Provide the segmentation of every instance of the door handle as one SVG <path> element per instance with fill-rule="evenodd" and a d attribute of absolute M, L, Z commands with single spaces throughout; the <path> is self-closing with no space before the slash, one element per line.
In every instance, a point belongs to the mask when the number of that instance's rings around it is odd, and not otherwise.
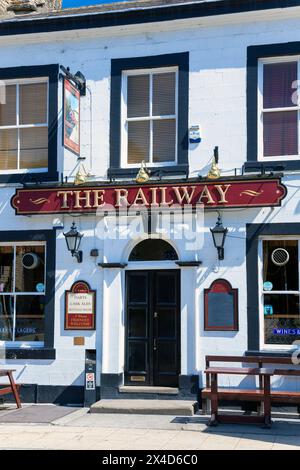
<path fill-rule="evenodd" d="M 155 350 L 156 352 L 157 348 L 156 337 L 155 339 L 154 337 L 153 344 L 153 350 Z"/>

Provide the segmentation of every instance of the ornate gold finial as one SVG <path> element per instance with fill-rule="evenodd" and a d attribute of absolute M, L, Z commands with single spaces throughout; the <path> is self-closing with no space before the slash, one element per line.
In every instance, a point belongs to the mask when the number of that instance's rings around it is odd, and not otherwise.
<path fill-rule="evenodd" d="M 74 185 L 78 185 L 82 184 L 86 182 L 88 176 L 90 176 L 89 173 L 87 173 L 83 165 L 80 165 L 76 174 L 74 182 Z"/>
<path fill-rule="evenodd" d="M 146 166 L 145 161 L 142 161 L 141 166 L 141 167 L 138 172 L 136 178 L 136 182 L 139 183 L 146 183 L 150 178 L 150 170 L 148 170 Z"/>
<path fill-rule="evenodd" d="M 210 179 L 217 179 L 220 177 L 221 173 L 220 169 L 218 167 L 218 147 L 215 147 L 214 150 L 214 154 L 209 172 L 208 171 L 207 178 Z"/>

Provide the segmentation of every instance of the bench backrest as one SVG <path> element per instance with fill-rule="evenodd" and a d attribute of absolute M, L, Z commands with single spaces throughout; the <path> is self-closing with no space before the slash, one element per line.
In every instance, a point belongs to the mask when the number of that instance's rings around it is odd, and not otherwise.
<path fill-rule="evenodd" d="M 294 369 L 275 369 L 274 375 L 295 376 L 300 376 L 300 365 L 298 365 L 298 369 L 293 367 L 297 367 L 292 361 L 291 357 L 281 357 L 249 356 L 228 356 L 208 355 L 205 357 L 206 363 L 206 368 L 210 367 L 212 362 L 232 362 L 250 364 L 254 364 L 261 368 L 265 365 L 269 364 L 276 365 L 291 365 Z M 207 373 L 206 380 L 206 387 L 210 387 L 210 377 Z M 262 376 L 259 379 L 261 387 L 262 381 Z"/>

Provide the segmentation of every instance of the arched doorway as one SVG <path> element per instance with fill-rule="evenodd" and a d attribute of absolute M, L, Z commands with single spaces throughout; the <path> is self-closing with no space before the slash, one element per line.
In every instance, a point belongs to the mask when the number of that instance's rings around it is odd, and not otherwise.
<path fill-rule="evenodd" d="M 129 261 L 142 262 L 145 268 L 145 262 L 152 261 L 162 261 L 162 269 L 127 270 L 126 275 L 126 310 L 125 341 L 125 385 L 141 385 L 177 387 L 180 370 L 180 269 L 163 269 L 164 262 L 178 260 L 178 256 L 174 248 L 164 240 L 158 239 L 148 239 L 141 242 L 134 247 L 129 256 Z"/>

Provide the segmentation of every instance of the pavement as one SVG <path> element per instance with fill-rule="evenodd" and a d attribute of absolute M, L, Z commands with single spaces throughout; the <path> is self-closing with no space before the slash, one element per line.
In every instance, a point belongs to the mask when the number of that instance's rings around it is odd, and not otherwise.
<path fill-rule="evenodd" d="M 60 450 L 180 450 L 188 451 L 199 450 L 300 450 L 300 419 L 289 419 L 279 416 L 274 419 L 272 429 L 264 429 L 257 425 L 220 425 L 212 428 L 207 426 L 208 417 L 197 414 L 191 417 L 183 416 L 119 414 L 90 414 L 88 408 L 63 407 L 52 405 L 33 405 L 27 404 L 20 410 L 16 410 L 14 405 L 7 405 L 0 408 L 0 450 L 16 449 L 37 450 L 41 449 Z"/>

